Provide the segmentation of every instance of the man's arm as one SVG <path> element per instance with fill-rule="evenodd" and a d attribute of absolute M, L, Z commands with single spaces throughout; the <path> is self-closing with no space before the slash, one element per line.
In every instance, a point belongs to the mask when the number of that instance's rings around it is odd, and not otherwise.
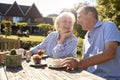
<path fill-rule="evenodd" d="M 118 48 L 118 43 L 116 42 L 107 42 L 105 45 L 105 50 L 101 52 L 100 52 L 97 54 L 91 57 L 84 59 L 80 60 L 79 63 L 77 67 L 82 69 L 86 69 L 87 67 L 92 66 L 98 64 L 100 64 L 115 58 L 116 54 L 117 46 Z"/>

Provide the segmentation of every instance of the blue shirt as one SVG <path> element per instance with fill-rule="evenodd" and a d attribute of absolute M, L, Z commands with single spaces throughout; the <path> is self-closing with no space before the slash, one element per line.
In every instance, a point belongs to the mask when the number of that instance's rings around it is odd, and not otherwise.
<path fill-rule="evenodd" d="M 120 33 L 117 28 L 115 24 L 112 22 L 105 22 L 97 21 L 96 25 L 94 27 L 89 33 L 88 35 L 88 32 L 86 33 L 85 38 L 83 45 L 84 45 L 83 47 L 83 51 L 84 53 L 83 58 L 85 58 L 96 55 L 98 53 L 101 51 L 105 50 L 105 45 L 107 42 L 114 41 L 120 42 Z M 88 71 L 93 73 L 102 77 L 120 77 L 120 52 L 118 53 L 116 53 L 116 58 L 101 64 L 88 67 L 87 71 L 88 69 Z"/>
<path fill-rule="evenodd" d="M 73 36 L 65 40 L 64 44 L 58 44 L 58 40 L 59 34 L 56 30 L 55 32 L 52 32 L 49 34 L 48 35 L 43 42 L 32 48 L 31 49 L 30 51 L 34 52 L 32 53 L 36 53 L 36 51 L 40 49 L 45 50 L 47 55 L 51 57 L 60 58 L 71 57 L 75 57 L 78 55 L 76 54 L 77 50 L 78 40 L 76 36 L 75 35 L 71 35 Z"/>

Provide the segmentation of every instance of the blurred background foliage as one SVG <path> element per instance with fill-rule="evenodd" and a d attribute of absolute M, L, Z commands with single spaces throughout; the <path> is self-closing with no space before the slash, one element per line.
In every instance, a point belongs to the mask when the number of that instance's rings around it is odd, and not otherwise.
<path fill-rule="evenodd" d="M 11 21 L 4 20 L 0 22 L 0 26 L 4 26 L 3 31 L 5 32 L 5 36 L 7 39 L 7 36 L 10 36 L 12 31 L 11 29 L 12 23 Z"/>
<path fill-rule="evenodd" d="M 98 11 L 99 15 L 99 19 L 103 21 L 112 21 L 116 24 L 120 31 L 120 4 L 119 6 L 120 0 L 98 0 L 98 5 L 96 7 Z"/>
<path fill-rule="evenodd" d="M 54 26 L 49 24 L 38 24 L 37 27 L 39 27 L 39 30 L 44 33 L 41 35 L 46 36 L 48 36 L 46 35 L 50 33 L 50 32 L 55 30 Z"/>

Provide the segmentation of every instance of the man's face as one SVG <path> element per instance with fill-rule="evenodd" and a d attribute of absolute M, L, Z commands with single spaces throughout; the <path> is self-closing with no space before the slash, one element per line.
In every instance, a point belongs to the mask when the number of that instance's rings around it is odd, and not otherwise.
<path fill-rule="evenodd" d="M 81 25 L 83 30 L 87 30 L 89 23 L 89 18 L 88 14 L 85 13 L 84 10 L 79 10 L 77 13 L 77 23 Z"/>

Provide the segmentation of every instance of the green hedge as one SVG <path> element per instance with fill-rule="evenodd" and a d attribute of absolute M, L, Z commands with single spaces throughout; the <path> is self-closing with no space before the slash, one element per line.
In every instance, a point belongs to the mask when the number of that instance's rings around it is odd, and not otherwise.
<path fill-rule="evenodd" d="M 44 36 L 48 36 L 46 35 L 52 31 L 56 30 L 55 29 L 52 25 L 48 24 L 39 24 L 37 25 L 39 28 L 43 33 L 41 34 Z"/>

